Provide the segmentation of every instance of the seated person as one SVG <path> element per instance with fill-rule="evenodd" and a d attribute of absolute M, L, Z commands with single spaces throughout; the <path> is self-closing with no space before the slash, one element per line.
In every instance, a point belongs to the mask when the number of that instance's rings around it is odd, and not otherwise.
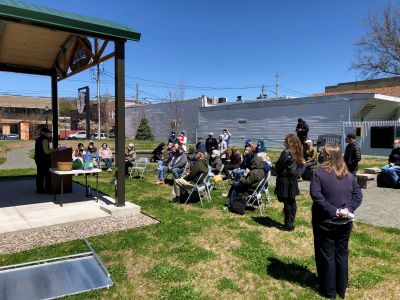
<path fill-rule="evenodd" d="M 165 145 L 165 143 L 161 142 L 152 152 L 153 157 L 149 160 L 153 162 L 159 162 L 157 161 L 162 160 L 162 155 Z"/>
<path fill-rule="evenodd" d="M 254 192 L 260 182 L 260 181 L 264 179 L 263 160 L 259 157 L 254 157 L 251 162 L 250 171 L 243 174 L 243 175 L 240 179 L 233 182 L 228 194 L 229 201 L 227 205 L 228 209 L 231 207 L 237 195 L 242 194 L 250 194 Z"/>
<path fill-rule="evenodd" d="M 272 164 L 272 163 L 269 158 L 266 154 L 265 152 L 259 152 L 261 153 L 257 153 L 257 157 L 260 157 L 262 159 L 263 163 L 264 178 L 268 178 L 269 175 L 271 170 Z"/>
<path fill-rule="evenodd" d="M 382 168 L 382 173 L 387 174 L 389 175 L 395 187 L 400 187 L 400 180 L 399 182 L 400 174 L 400 140 L 395 140 L 393 143 L 393 148 L 394 148 L 389 155 L 388 164 L 383 167 Z"/>
<path fill-rule="evenodd" d="M 195 149 L 192 147 L 190 147 L 188 151 L 187 158 L 189 167 L 188 167 L 190 172 L 190 169 L 192 169 L 196 162 L 197 162 Z"/>
<path fill-rule="evenodd" d="M 214 149 L 212 152 L 210 160 L 211 171 L 212 171 L 214 175 L 217 175 L 221 173 L 222 171 L 222 161 L 220 157 L 220 153 L 219 151 Z"/>
<path fill-rule="evenodd" d="M 160 183 L 164 182 L 165 177 L 167 172 L 171 172 L 173 175 L 174 179 L 178 179 L 185 170 L 187 162 L 187 157 L 186 155 L 180 147 L 179 144 L 174 144 L 172 147 L 172 155 L 170 160 L 169 161 L 167 166 L 163 166 L 160 173 L 159 179 Z"/>
<path fill-rule="evenodd" d="M 312 166 L 316 166 L 317 162 L 317 152 L 313 145 L 313 144 L 312 140 L 307 139 L 304 144 L 303 152 L 303 156 L 305 161 L 305 164 L 302 165 L 300 171 L 300 177 L 308 168 L 309 170 Z"/>
<path fill-rule="evenodd" d="M 197 162 L 193 167 L 188 175 L 183 178 L 179 178 L 174 181 L 173 189 L 172 193 L 174 198 L 172 202 L 182 202 L 185 200 L 180 198 L 181 196 L 187 188 L 191 188 L 193 186 L 192 183 L 196 183 L 201 175 L 208 173 L 208 163 L 206 159 L 204 154 L 199 151 L 196 155 Z"/>
<path fill-rule="evenodd" d="M 255 156 L 253 148 L 254 147 L 248 146 L 245 149 L 244 156 L 243 154 L 243 159 L 239 167 L 239 168 L 233 170 L 232 173 L 233 177 L 235 178 L 239 178 L 245 173 L 246 169 L 250 169 L 251 163 L 252 160 Z"/>
<path fill-rule="evenodd" d="M 125 151 L 125 176 L 129 175 L 128 174 L 128 168 L 132 166 L 134 161 L 135 161 L 136 157 L 136 153 L 135 148 L 133 143 L 129 143 L 129 144 L 126 150 Z"/>
<path fill-rule="evenodd" d="M 225 178 L 230 179 L 231 177 L 229 171 L 231 171 L 238 168 L 241 164 L 242 160 L 242 158 L 239 152 L 239 150 L 237 146 L 233 146 L 232 150 L 229 156 L 230 160 L 225 164 L 223 169 L 222 172 L 225 176 Z"/>
<path fill-rule="evenodd" d="M 77 148 L 74 152 L 72 156 L 72 160 L 75 161 L 77 159 L 79 159 L 83 164 L 83 156 L 86 152 L 84 151 L 84 147 L 83 143 L 78 143 L 78 147 Z"/>
<path fill-rule="evenodd" d="M 112 168 L 112 163 L 113 157 L 112 152 L 108 146 L 107 143 L 103 143 L 101 148 L 99 151 L 99 159 L 104 162 L 106 167 L 107 171 L 111 172 L 112 171 L 111 166 Z"/>
<path fill-rule="evenodd" d="M 99 156 L 97 149 L 94 145 L 94 142 L 90 142 L 88 146 L 86 154 L 90 154 L 91 158 L 92 156 L 93 166 L 96 167 L 98 166 L 98 162 Z"/>
<path fill-rule="evenodd" d="M 255 153 L 263 153 L 267 152 L 267 149 L 265 145 L 265 141 L 263 140 L 258 140 L 257 145 L 255 151 Z"/>
<path fill-rule="evenodd" d="M 163 168 L 169 165 L 168 164 L 172 159 L 173 154 L 172 151 L 173 144 L 172 143 L 168 143 L 168 145 L 163 147 L 161 158 L 158 162 L 158 166 L 157 169 L 158 175 L 156 184 L 164 184 L 164 180 L 166 172 L 167 171 Z"/>
<path fill-rule="evenodd" d="M 198 142 L 196 144 L 195 148 L 195 152 L 200 152 L 204 154 L 206 151 L 206 150 L 205 144 L 202 137 L 198 137 Z"/>

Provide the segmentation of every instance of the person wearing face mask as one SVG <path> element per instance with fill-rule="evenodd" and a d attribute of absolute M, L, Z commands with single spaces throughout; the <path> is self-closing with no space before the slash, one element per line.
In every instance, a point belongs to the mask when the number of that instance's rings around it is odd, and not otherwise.
<path fill-rule="evenodd" d="M 101 148 L 99 151 L 99 159 L 104 162 L 106 167 L 107 171 L 111 172 L 112 171 L 111 166 L 112 168 L 112 152 L 106 143 L 103 143 Z"/>
<path fill-rule="evenodd" d="M 135 148 L 133 143 L 129 143 L 127 148 L 125 151 L 125 176 L 129 175 L 128 174 L 128 168 L 132 166 L 136 158 L 136 153 Z"/>
<path fill-rule="evenodd" d="M 98 166 L 98 153 L 97 149 L 94 145 L 94 142 L 90 142 L 88 146 L 87 151 L 86 153 L 90 155 L 92 158 L 94 168 Z"/>
<path fill-rule="evenodd" d="M 223 140 L 226 142 L 227 146 L 228 148 L 229 146 L 230 139 L 231 137 L 231 133 L 226 129 L 224 129 L 223 132 Z"/>
<path fill-rule="evenodd" d="M 40 136 L 36 139 L 35 144 L 35 154 L 34 158 L 37 166 L 36 185 L 36 189 L 38 194 L 50 193 L 51 189 L 51 179 L 49 171 L 51 165 L 51 161 L 50 154 L 54 151 L 50 147 L 50 142 L 52 137 L 51 132 L 47 127 L 43 127 L 40 132 Z"/>
<path fill-rule="evenodd" d="M 168 139 L 168 143 L 177 144 L 179 143 L 179 141 L 177 137 L 176 138 L 176 134 L 174 130 L 173 132 L 172 130 L 170 138 Z"/>
<path fill-rule="evenodd" d="M 180 134 L 179 139 L 178 137 L 179 143 L 180 145 L 183 150 L 184 151 L 186 152 L 187 139 L 185 131 L 181 131 Z"/>
<path fill-rule="evenodd" d="M 388 160 L 388 165 L 385 165 L 382 169 L 382 173 L 387 174 L 389 175 L 395 187 L 400 188 L 400 140 L 395 140 L 393 143 L 393 149 L 390 154 Z"/>
<path fill-rule="evenodd" d="M 78 158 L 83 164 L 83 155 L 87 153 L 84 151 L 84 147 L 83 143 L 78 143 L 77 149 L 74 152 L 72 156 L 73 161 L 77 160 Z"/>
<path fill-rule="evenodd" d="M 256 148 L 256 151 L 254 151 L 258 154 L 259 153 L 263 153 L 267 152 L 267 149 L 265 145 L 265 141 L 263 140 L 258 140 Z"/>
<path fill-rule="evenodd" d="M 224 165 L 226 163 L 227 155 L 227 144 L 224 139 L 224 135 L 220 135 L 217 149 L 219 151 L 220 157 L 221 160 Z"/>
<path fill-rule="evenodd" d="M 211 132 L 210 132 L 207 139 L 206 138 L 205 145 L 207 153 L 211 156 L 212 150 L 217 149 L 218 147 L 218 143 L 216 139 L 214 138 L 214 134 Z"/>
<path fill-rule="evenodd" d="M 216 175 L 220 174 L 222 170 L 222 161 L 220 157 L 220 154 L 218 150 L 213 150 L 212 152 L 210 161 L 211 171 Z"/>

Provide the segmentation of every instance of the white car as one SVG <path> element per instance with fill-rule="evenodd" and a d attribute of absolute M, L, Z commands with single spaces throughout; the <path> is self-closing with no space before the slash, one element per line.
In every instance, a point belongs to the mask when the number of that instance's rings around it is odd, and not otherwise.
<path fill-rule="evenodd" d="M 78 132 L 71 134 L 67 136 L 67 139 L 86 139 L 86 131 L 78 131 Z"/>

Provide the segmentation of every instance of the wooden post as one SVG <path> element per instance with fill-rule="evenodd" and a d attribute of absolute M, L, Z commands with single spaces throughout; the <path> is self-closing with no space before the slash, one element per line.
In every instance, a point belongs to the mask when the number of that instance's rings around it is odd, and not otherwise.
<path fill-rule="evenodd" d="M 115 41 L 115 108 L 116 116 L 115 114 L 116 122 L 115 120 L 116 128 L 116 161 L 118 170 L 117 175 L 116 206 L 125 206 L 125 155 L 124 157 L 125 149 L 125 41 Z"/>
<path fill-rule="evenodd" d="M 51 75 L 51 84 L 52 104 L 52 122 L 53 142 L 53 148 L 57 148 L 58 146 L 58 91 L 57 76 L 56 72 Z"/>

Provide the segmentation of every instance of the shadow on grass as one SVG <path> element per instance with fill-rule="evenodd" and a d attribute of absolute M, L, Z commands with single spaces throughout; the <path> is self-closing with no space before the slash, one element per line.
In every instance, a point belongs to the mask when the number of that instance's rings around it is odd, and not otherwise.
<path fill-rule="evenodd" d="M 254 221 L 258 223 L 261 225 L 268 227 L 273 227 L 278 228 L 283 225 L 282 224 L 274 220 L 267 216 L 265 217 L 252 217 L 253 221 Z"/>
<path fill-rule="evenodd" d="M 298 284 L 303 287 L 315 289 L 316 291 L 317 285 L 317 278 L 316 274 L 311 272 L 305 267 L 293 262 L 285 262 L 276 258 L 270 257 L 269 260 L 269 264 L 267 268 L 267 273 L 272 277 L 279 280 L 283 280 Z"/>

